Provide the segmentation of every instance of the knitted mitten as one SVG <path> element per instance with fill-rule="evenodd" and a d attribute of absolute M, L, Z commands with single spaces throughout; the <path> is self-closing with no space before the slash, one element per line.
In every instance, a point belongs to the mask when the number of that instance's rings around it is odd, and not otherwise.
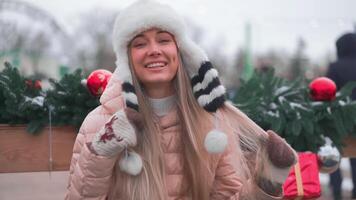
<path fill-rule="evenodd" d="M 92 149 L 99 155 L 110 157 L 116 156 L 127 147 L 132 147 L 136 145 L 137 140 L 134 126 L 131 124 L 130 120 L 134 122 L 138 119 L 129 120 L 127 114 L 126 115 L 128 109 L 121 109 L 115 113 L 105 125 L 94 137 L 91 144 Z M 133 113 L 130 111 L 128 111 L 130 116 L 133 116 Z"/>
<path fill-rule="evenodd" d="M 267 143 L 267 152 L 270 160 L 273 165 L 278 168 L 288 168 L 295 164 L 297 160 L 297 156 L 295 152 L 290 146 L 287 142 L 274 132 L 272 130 L 268 130 L 267 132 L 269 137 Z"/>
<path fill-rule="evenodd" d="M 268 168 L 267 166 L 268 172 L 268 176 L 260 174 L 257 178 L 257 183 L 261 189 L 262 189 L 267 193 L 274 196 L 280 196 L 282 193 L 282 186 L 289 173 L 290 169 L 297 161 L 297 155 L 296 153 L 285 140 L 275 133 L 272 130 L 267 131 L 268 136 L 264 142 L 266 149 L 265 149 L 268 159 L 267 158 Z"/>

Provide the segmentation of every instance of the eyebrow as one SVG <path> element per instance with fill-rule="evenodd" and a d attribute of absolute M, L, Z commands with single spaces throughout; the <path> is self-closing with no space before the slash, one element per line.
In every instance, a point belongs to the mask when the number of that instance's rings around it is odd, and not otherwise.
<path fill-rule="evenodd" d="M 167 31 L 161 30 L 157 32 L 157 34 L 168 33 L 166 34 L 172 35 Z M 132 39 L 132 41 L 137 38 L 140 37 L 144 37 L 144 34 L 141 33 L 137 35 Z"/>
<path fill-rule="evenodd" d="M 135 36 L 131 41 L 132 41 L 139 37 L 144 37 L 144 35 L 143 34 L 139 34 Z"/>
<path fill-rule="evenodd" d="M 158 34 L 165 33 L 172 35 L 168 32 L 163 30 L 159 31 L 158 30 Z"/>

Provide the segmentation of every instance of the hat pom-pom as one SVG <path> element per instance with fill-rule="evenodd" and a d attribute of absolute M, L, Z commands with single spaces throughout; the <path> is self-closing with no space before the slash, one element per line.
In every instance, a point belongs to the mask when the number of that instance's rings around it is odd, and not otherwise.
<path fill-rule="evenodd" d="M 135 152 L 131 151 L 132 152 L 127 152 L 127 156 L 126 154 L 119 162 L 120 169 L 128 174 L 135 176 L 139 174 L 141 172 L 143 165 L 141 156 Z"/>
<path fill-rule="evenodd" d="M 216 154 L 224 152 L 225 149 L 228 143 L 228 139 L 226 134 L 216 129 L 214 129 L 208 133 L 205 139 L 204 144 L 205 148 L 209 153 Z"/>

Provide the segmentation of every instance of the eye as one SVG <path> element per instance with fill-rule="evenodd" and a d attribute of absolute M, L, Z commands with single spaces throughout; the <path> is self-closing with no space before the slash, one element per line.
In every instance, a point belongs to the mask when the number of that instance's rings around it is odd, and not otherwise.
<path fill-rule="evenodd" d="M 139 43 L 134 43 L 132 46 L 136 48 L 138 48 L 143 47 L 147 44 L 143 42 L 137 42 Z"/>
<path fill-rule="evenodd" d="M 167 44 L 173 42 L 173 38 L 169 33 L 165 32 L 161 32 L 158 34 L 157 41 L 162 44 Z"/>
<path fill-rule="evenodd" d="M 168 35 L 163 35 L 162 33 L 162 36 L 158 38 L 158 42 L 164 44 L 166 44 L 171 42 L 174 40 Z"/>
<path fill-rule="evenodd" d="M 147 43 L 147 41 L 139 37 L 139 38 L 134 39 L 131 43 L 131 47 L 136 48 L 140 48 L 144 47 Z"/>
<path fill-rule="evenodd" d="M 168 43 L 172 41 L 169 39 L 161 39 L 160 38 L 159 43 Z"/>

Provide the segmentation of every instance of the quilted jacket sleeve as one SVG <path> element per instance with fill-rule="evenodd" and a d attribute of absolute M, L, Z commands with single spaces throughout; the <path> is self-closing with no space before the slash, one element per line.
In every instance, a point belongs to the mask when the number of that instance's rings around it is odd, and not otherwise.
<path fill-rule="evenodd" d="M 109 158 L 93 154 L 88 148 L 87 143 L 91 141 L 92 138 L 95 134 L 103 125 L 109 119 L 110 115 L 101 113 L 102 107 L 98 107 L 86 117 L 79 131 L 74 145 L 72 158 L 70 168 L 69 180 L 67 188 L 67 193 L 65 199 L 68 200 L 89 199 L 98 200 L 105 199 L 108 192 L 111 181 L 112 173 L 116 160 L 116 158 Z"/>
<path fill-rule="evenodd" d="M 112 173 L 117 157 L 109 158 L 93 154 L 88 148 L 87 143 L 91 142 L 96 133 L 98 132 L 116 111 L 124 107 L 124 103 L 122 95 L 121 81 L 113 76 L 110 81 L 106 89 L 100 99 L 101 105 L 88 114 L 81 126 L 74 145 L 72 158 L 70 166 L 70 171 L 67 189 L 66 200 L 71 200 L 86 199 L 97 200 L 106 199 L 109 188 L 111 185 L 112 177 Z"/>

